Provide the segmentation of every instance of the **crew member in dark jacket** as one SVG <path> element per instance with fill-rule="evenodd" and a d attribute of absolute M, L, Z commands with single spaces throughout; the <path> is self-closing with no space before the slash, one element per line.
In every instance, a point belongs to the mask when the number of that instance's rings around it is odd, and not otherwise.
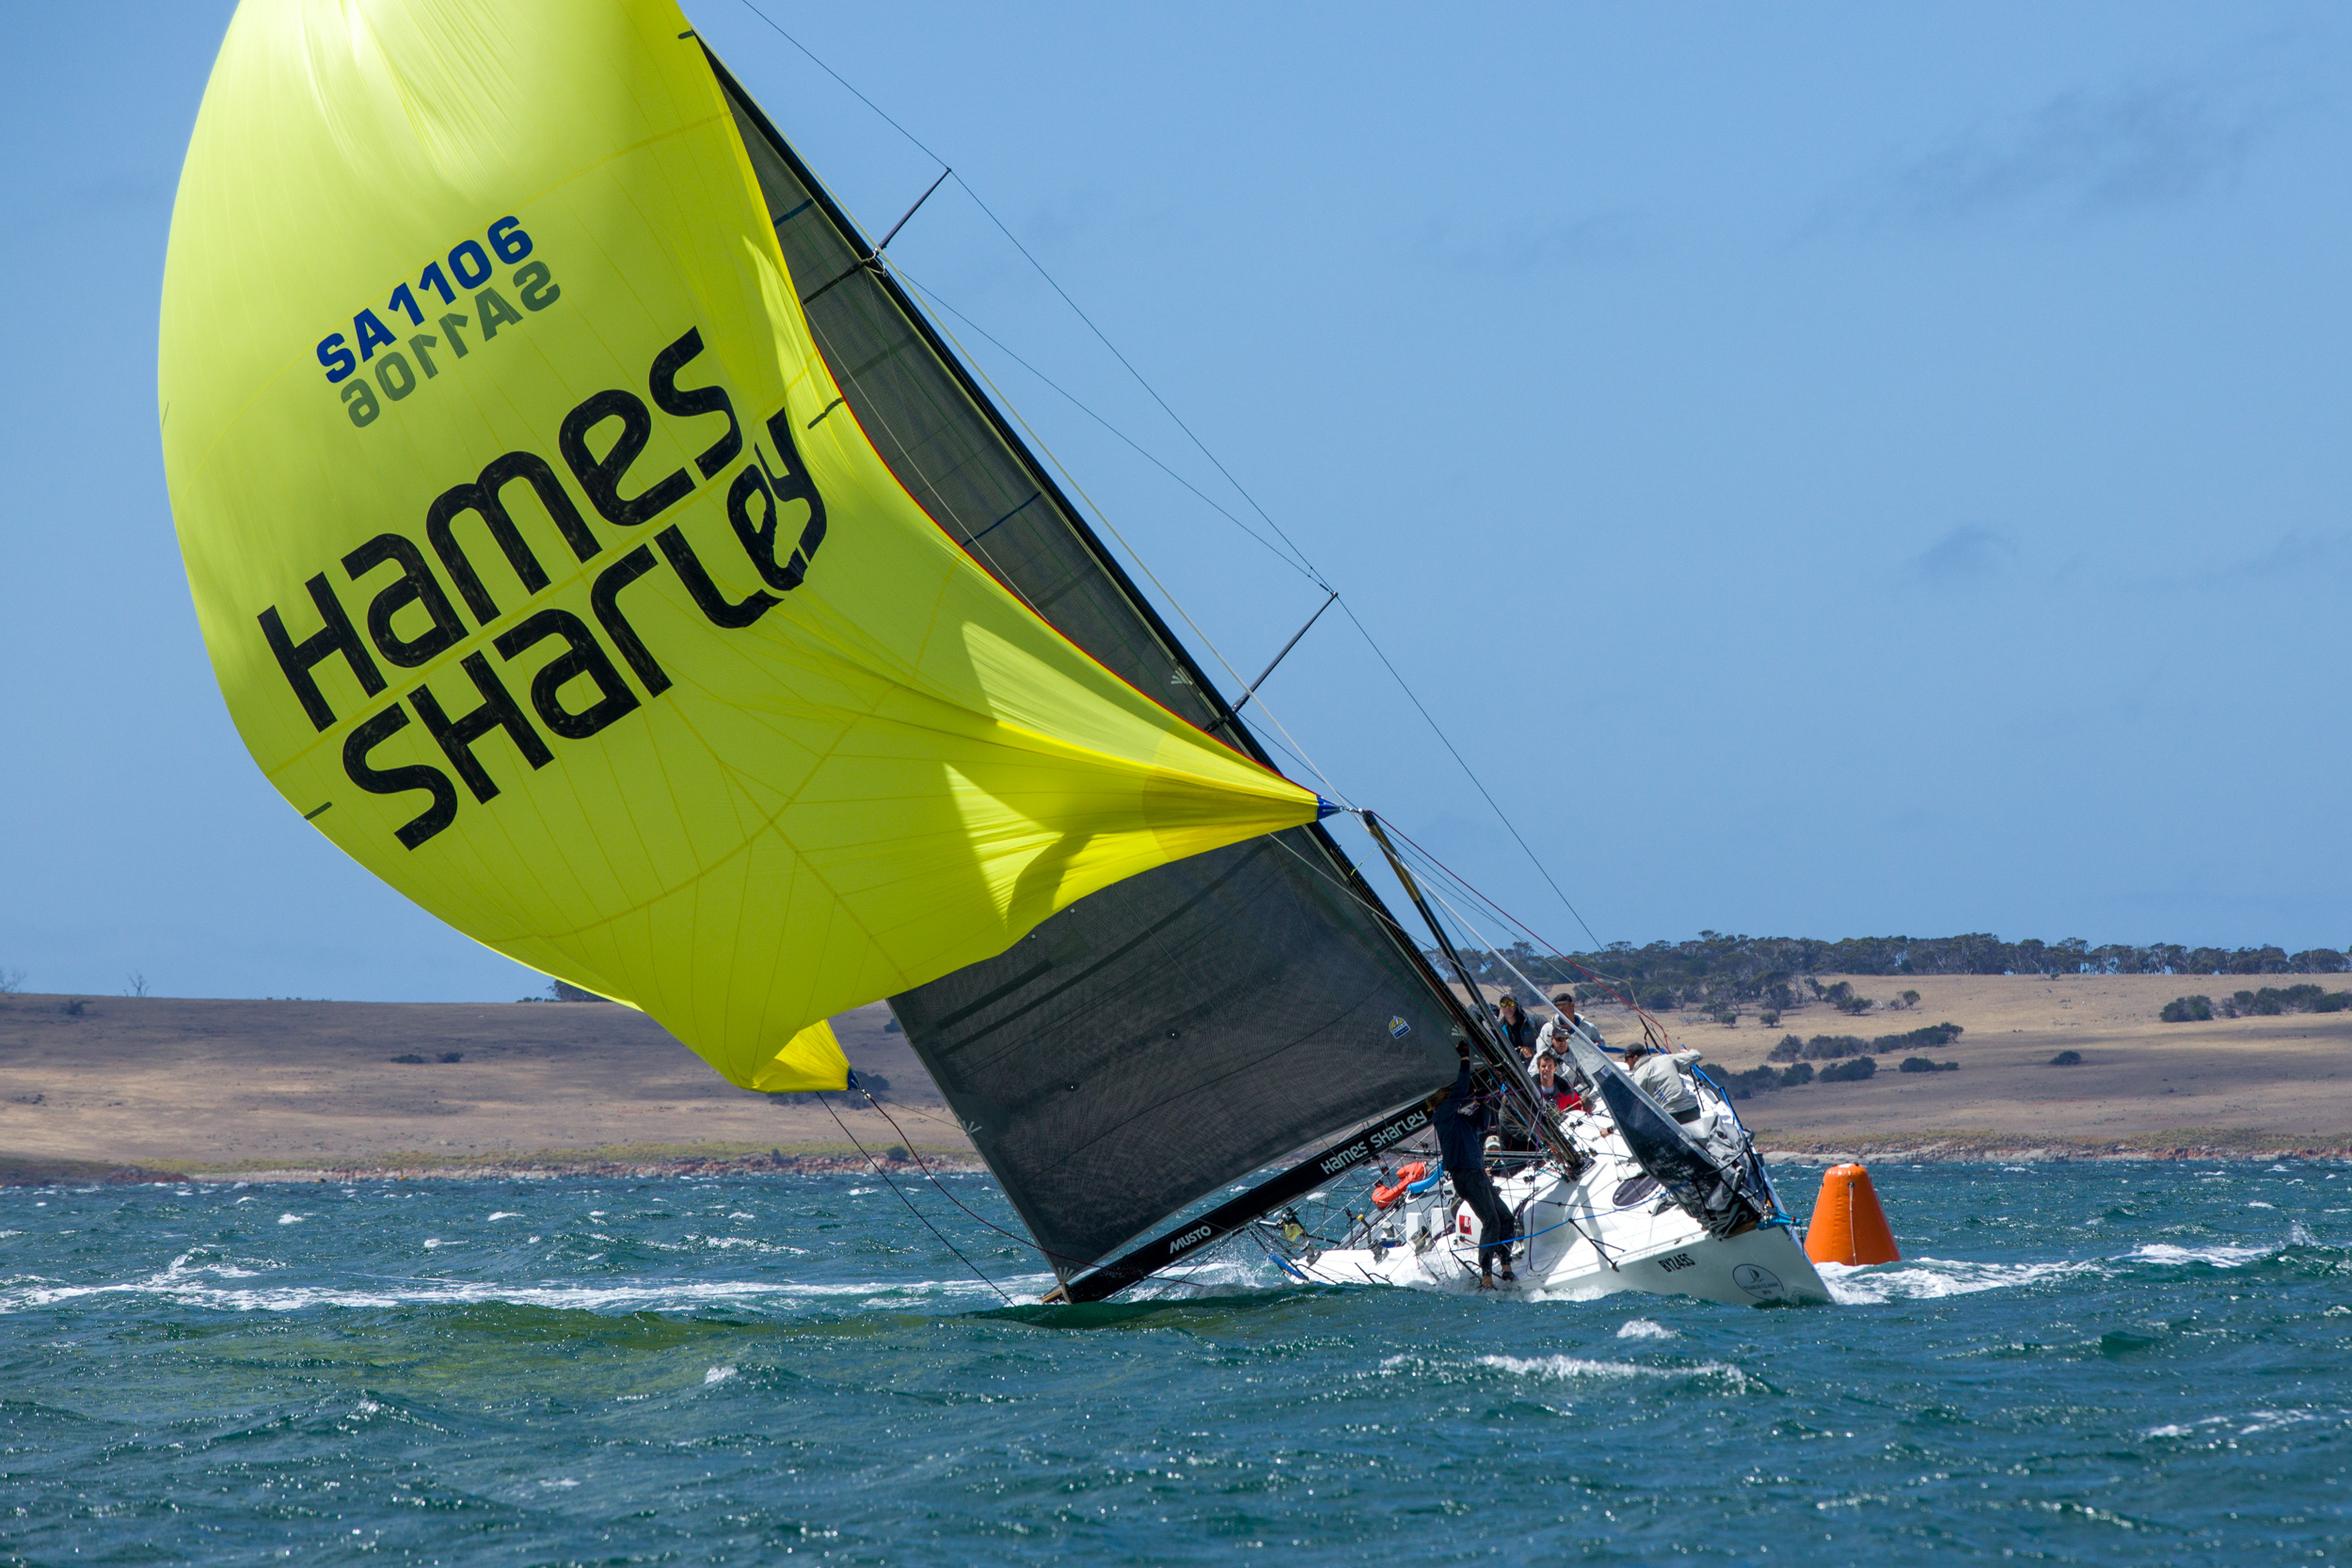
<path fill-rule="evenodd" d="M 1480 1289 L 1493 1288 L 1493 1264 L 1500 1259 L 1504 1282 L 1515 1281 L 1508 1252 L 1515 1234 L 1515 1218 L 1497 1192 L 1485 1164 L 1484 1139 L 1489 1119 L 1486 1108 L 1478 1101 L 1470 1065 L 1470 1049 L 1467 1042 L 1456 1042 L 1461 1064 L 1455 1083 L 1434 1114 L 1444 1170 L 1452 1177 L 1456 1196 L 1469 1204 L 1481 1223 Z"/>
<path fill-rule="evenodd" d="M 1533 1021 L 1520 1006 L 1514 995 L 1506 992 L 1498 1006 L 1497 1019 L 1498 1024 L 1511 1047 L 1518 1053 L 1523 1064 L 1531 1064 L 1536 1048 L 1536 1030 Z"/>

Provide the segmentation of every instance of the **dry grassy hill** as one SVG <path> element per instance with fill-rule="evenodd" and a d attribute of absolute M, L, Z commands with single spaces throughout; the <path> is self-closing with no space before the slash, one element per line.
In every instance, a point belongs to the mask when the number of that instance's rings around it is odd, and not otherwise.
<path fill-rule="evenodd" d="M 699 1158 L 848 1154 L 844 1130 L 812 1096 L 781 1101 L 732 1088 L 643 1014 L 607 1004 L 430 1005 L 0 996 L 0 1179 L 136 1167 L 169 1171 L 353 1168 L 464 1169 L 526 1163 L 554 1168 L 622 1164 L 660 1169 Z M 1850 978 L 1858 992 L 1889 1003 L 1905 988 L 1920 992 L 1917 1007 L 1850 1017 L 1815 1004 L 1765 1029 L 1750 1014 L 1734 1028 L 1679 1013 L 1663 1019 L 1675 1040 L 1731 1071 L 1757 1065 L 1784 1033 L 1885 1035 L 1948 1019 L 1965 1028 L 1959 1041 L 1924 1053 L 1961 1064 L 1957 1072 L 1901 1075 L 1888 1054 L 1871 1081 L 1787 1088 L 1740 1102 L 1766 1148 L 1797 1153 L 2240 1153 L 2352 1150 L 2352 1012 L 2162 1024 L 2157 1009 L 2186 990 L 2223 996 L 2240 983 L 2158 976 L 2044 979 L 1973 977 Z M 834 1021 L 860 1076 L 883 1080 L 899 1132 L 865 1108 L 839 1107 L 849 1132 L 877 1153 L 897 1143 L 967 1160 L 971 1148 L 879 1004 Z M 1629 1014 L 1596 1008 L 1593 1017 L 1615 1042 L 1639 1032 Z M 2079 1066 L 2049 1066 L 2059 1050 L 2079 1052 Z"/>
<path fill-rule="evenodd" d="M 1951 1046 L 1880 1056 L 1878 1075 L 1862 1083 L 1820 1084 L 1757 1095 L 1740 1104 L 1765 1147 L 1811 1152 L 1940 1147 L 1944 1151 L 2107 1151 L 2352 1149 L 2352 1011 L 2165 1024 L 2156 1016 L 2165 1003 L 2186 992 L 2227 995 L 2265 983 L 2260 979 L 2129 975 L 2038 978 L 2006 976 L 1846 977 L 1857 993 L 1885 1004 L 1908 989 L 1920 993 L 1916 1007 L 1849 1017 L 1817 1003 L 1763 1028 L 1751 1013 L 1731 1029 L 1692 1015 L 1666 1015 L 1677 1044 L 1703 1051 L 1709 1064 L 1735 1071 L 1758 1065 L 1784 1034 L 1876 1037 L 1948 1020 L 1966 1030 Z M 1905 1075 L 1894 1070 L 1907 1053 L 1959 1063 L 1958 1071 Z M 1626 1014 L 1597 1008 L 1592 1015 L 1614 1043 L 1639 1030 Z M 2052 1057 L 2067 1049 L 2080 1053 L 2078 1066 L 2051 1067 Z"/>
<path fill-rule="evenodd" d="M 843 1130 L 811 1096 L 780 1100 L 733 1088 L 643 1013 L 610 1004 L 391 1004 L 12 996 L 0 997 L 0 1172 L 58 1169 L 60 1162 L 175 1170 L 379 1164 L 427 1167 L 531 1157 L 555 1163 L 848 1150 Z M 905 1138 L 868 1110 L 838 1106 L 850 1132 L 877 1152 L 899 1142 L 966 1156 L 970 1148 L 902 1036 L 886 1032 L 887 1008 L 876 1004 L 835 1019 L 836 1031 L 860 1078 L 880 1080 Z"/>

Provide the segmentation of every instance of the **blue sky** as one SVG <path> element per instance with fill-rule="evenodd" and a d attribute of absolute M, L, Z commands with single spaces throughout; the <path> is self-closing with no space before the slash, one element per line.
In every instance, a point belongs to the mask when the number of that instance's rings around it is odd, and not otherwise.
<path fill-rule="evenodd" d="M 802 8 L 760 5 L 963 175 L 1333 584 L 1428 704 L 1602 939 L 1893 932 L 2344 945 L 2348 532 L 2352 16 L 2319 6 L 1729 8 L 1325 7 Z M 8 357 L 0 659 L 8 672 L 0 961 L 36 990 L 116 991 L 137 971 L 158 993 L 504 999 L 538 981 L 423 915 L 332 850 L 260 779 L 224 714 L 187 604 L 153 434 L 154 312 L 177 169 L 228 5 L 84 3 L 0 21 Z M 973 322 L 1264 534 L 1267 528 L 952 182 L 892 251 L 1232 663 L 1251 675 L 1322 598 L 1305 578 L 964 325 Z M 1564 943 L 1581 934 L 1336 610 L 1266 687 L 1269 705 L 1327 773 Z M 938 168 L 737 0 L 701 0 L 689 13 L 856 214 L 886 228 Z"/>

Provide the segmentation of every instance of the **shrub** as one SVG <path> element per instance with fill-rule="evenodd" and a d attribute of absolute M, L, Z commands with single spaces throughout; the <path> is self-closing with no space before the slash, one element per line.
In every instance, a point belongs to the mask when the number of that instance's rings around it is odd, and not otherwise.
<path fill-rule="evenodd" d="M 884 1158 L 894 1162 L 907 1162 L 910 1157 L 908 1149 L 902 1145 L 892 1145 L 885 1151 Z"/>
<path fill-rule="evenodd" d="M 1865 1042 L 1855 1036 L 1814 1036 L 1803 1048 L 1803 1058 L 1809 1060 L 1837 1059 L 1864 1054 L 1868 1049 Z"/>
<path fill-rule="evenodd" d="M 1821 999 L 1829 1002 L 1840 1011 L 1851 1016 L 1857 1016 L 1869 1010 L 1876 1005 L 1873 1000 L 1856 995 L 1849 982 L 1840 981 L 1820 991 Z"/>
<path fill-rule="evenodd" d="M 1915 1008 L 1920 999 L 1920 994 L 1915 990 L 1905 990 L 1899 993 L 1899 1006 L 1905 1009 Z"/>
<path fill-rule="evenodd" d="M 1876 1061 L 1868 1055 L 1859 1055 L 1822 1069 L 1818 1076 L 1821 1082 L 1844 1082 L 1867 1080 L 1876 1073 Z"/>
<path fill-rule="evenodd" d="M 411 1053 L 399 1054 L 389 1058 L 392 1063 L 409 1065 L 421 1065 L 427 1059 L 421 1054 Z"/>
<path fill-rule="evenodd" d="M 2282 988 L 2265 987 L 2258 990 L 2237 990 L 2224 1006 L 2226 1016 L 2275 1016 L 2287 1012 L 2336 1012 L 2352 1005 L 2352 992 L 2328 992 L 2316 984 L 2304 983 Z M 2185 1002 L 2202 998 L 2183 998 Z"/>
<path fill-rule="evenodd" d="M 1737 1073 L 1726 1075 L 1724 1081 L 1726 1090 L 1734 1100 L 1751 1098 L 1755 1092 L 1771 1092 L 1782 1087 L 1782 1073 L 1770 1066 L 1760 1066 Z"/>
<path fill-rule="evenodd" d="M 2165 1005 L 2159 1014 L 2160 1021 L 2169 1022 L 2210 1021 L 2214 1016 L 2213 1005 L 2209 997 L 2199 994 L 2180 997 Z"/>
<path fill-rule="evenodd" d="M 1781 1021 L 1781 1012 L 1776 1008 L 1768 1007 L 1758 1011 L 1758 1023 L 1765 1028 L 1777 1027 Z"/>
<path fill-rule="evenodd" d="M 1789 1062 L 1799 1060 L 1804 1052 L 1803 1042 L 1797 1036 L 1790 1034 L 1784 1037 L 1770 1052 L 1768 1061 Z"/>
<path fill-rule="evenodd" d="M 1784 1069 L 1780 1076 L 1781 1087 L 1794 1087 L 1811 1083 L 1816 1075 L 1812 1066 L 1805 1062 L 1799 1062 Z"/>
<path fill-rule="evenodd" d="M 2069 1049 L 2058 1053 L 2051 1058 L 2049 1065 L 2056 1067 L 2069 1067 L 2081 1064 L 2083 1058 L 2078 1051 Z"/>
<path fill-rule="evenodd" d="M 1957 1070 L 1960 1064 L 1954 1062 L 1937 1063 L 1924 1056 L 1911 1056 L 1903 1059 L 1898 1069 L 1903 1073 L 1926 1073 Z"/>
<path fill-rule="evenodd" d="M 1871 1050 L 1879 1054 L 1898 1050 L 1931 1048 L 1948 1045 L 1964 1032 L 1963 1026 L 1946 1022 L 1899 1034 L 1878 1037 L 1871 1043 Z"/>
<path fill-rule="evenodd" d="M 456 1052 L 444 1052 L 437 1054 L 437 1061 L 444 1064 L 451 1064 L 462 1062 L 464 1053 Z"/>

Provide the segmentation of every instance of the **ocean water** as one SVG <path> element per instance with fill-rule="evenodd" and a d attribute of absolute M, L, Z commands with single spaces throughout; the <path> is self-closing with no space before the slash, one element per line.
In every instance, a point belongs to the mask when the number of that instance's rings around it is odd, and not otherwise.
<path fill-rule="evenodd" d="M 2002 1558 L 2091 1563 L 2331 1561 L 2345 1551 L 2352 1378 L 2352 1166 L 2285 1164 L 1876 1167 L 1906 1262 L 1835 1275 L 1840 1307 L 1761 1311 L 1640 1295 L 1580 1303 L 1287 1287 L 1245 1263 L 1152 1301 L 1047 1309 L 1035 1263 L 919 1185 L 909 1195 L 1014 1301 L 977 1279 L 879 1180 L 804 1178 L 0 1190 L 0 1562 L 860 1563 L 1561 1560 L 1882 1564 Z M 1010 1216 L 986 1178 L 948 1178 L 958 1197 L 1000 1224 Z M 1818 1176 L 1784 1169 L 1783 1187 L 1802 1211 Z"/>

